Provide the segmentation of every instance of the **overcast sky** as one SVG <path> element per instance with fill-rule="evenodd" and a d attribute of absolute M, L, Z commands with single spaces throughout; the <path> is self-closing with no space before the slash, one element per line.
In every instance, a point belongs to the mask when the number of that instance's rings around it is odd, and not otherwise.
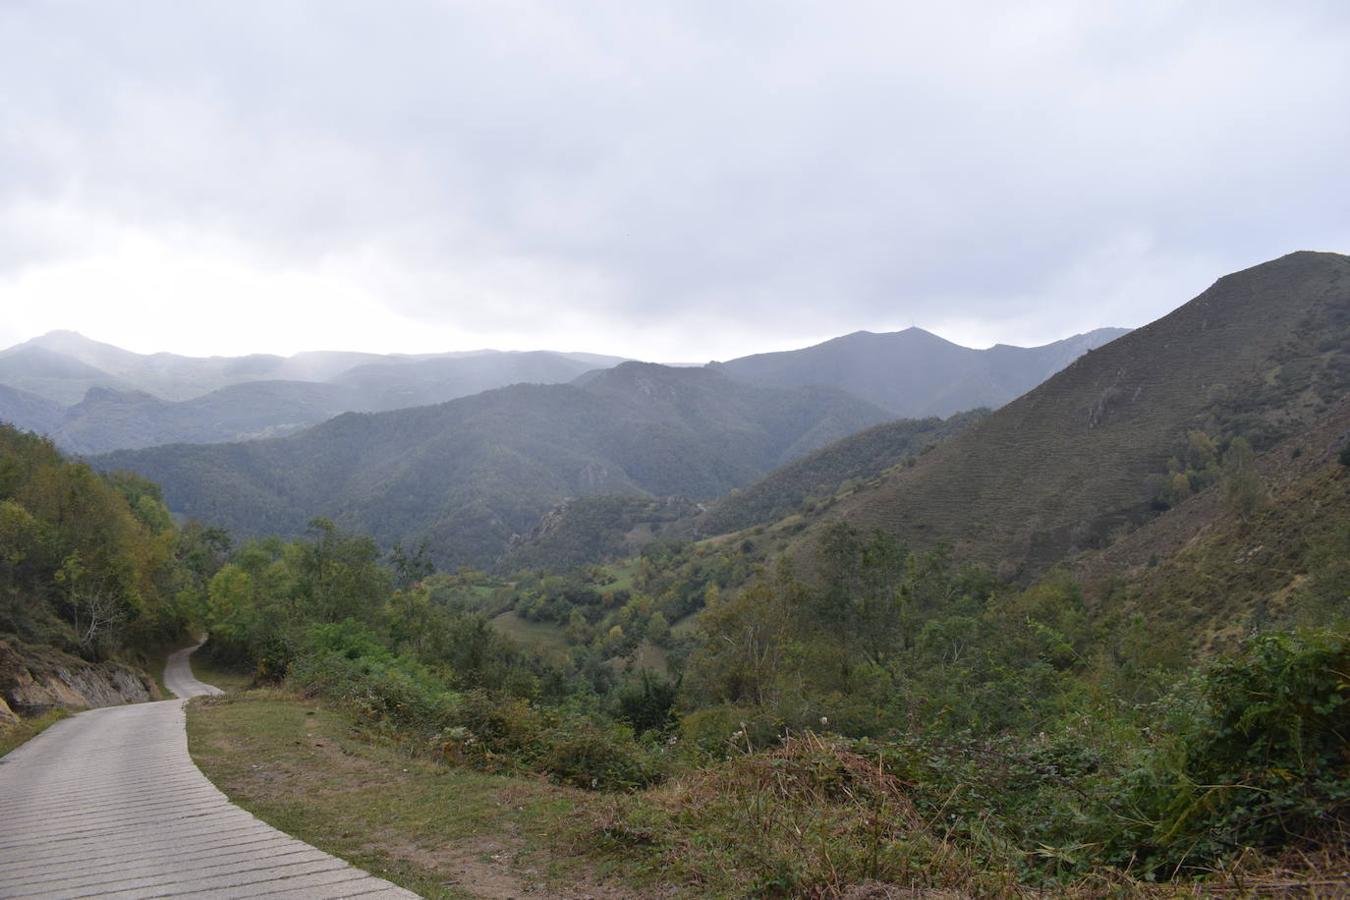
<path fill-rule="evenodd" d="M 1102 325 L 1138 326 L 1185 302 L 1222 274 L 1298 249 L 1350 250 L 1350 4 L 1299 2 L 796 3 L 792 2 L 278 2 L 0 2 L 0 347 L 60 327 L 143 352 L 234 353 L 328 348 L 418 352 L 483 347 L 582 350 L 692 362 L 803 345 L 845 332 L 922 326 L 966 345 L 1041 343 Z"/>

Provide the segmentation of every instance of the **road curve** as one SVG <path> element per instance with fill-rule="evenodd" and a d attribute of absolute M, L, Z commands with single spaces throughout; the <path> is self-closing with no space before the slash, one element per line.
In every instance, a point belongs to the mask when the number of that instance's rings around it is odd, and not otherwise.
<path fill-rule="evenodd" d="M 341 898 L 345 897 L 416 898 L 414 894 L 375 877 L 268 826 L 234 805 L 202 775 L 188 756 L 183 699 L 89 710 L 60 722 L 0 760 L 0 897 L 76 898 L 81 897 Z M 220 691 L 193 678 L 187 658 L 192 648 L 173 654 L 166 669 L 165 684 L 181 698 Z"/>
<path fill-rule="evenodd" d="M 222 694 L 221 689 L 197 680 L 193 675 L 189 660 L 190 655 L 202 645 L 201 644 L 179 650 L 169 654 L 164 673 L 164 684 L 175 697 L 186 699 L 197 696 Z"/>

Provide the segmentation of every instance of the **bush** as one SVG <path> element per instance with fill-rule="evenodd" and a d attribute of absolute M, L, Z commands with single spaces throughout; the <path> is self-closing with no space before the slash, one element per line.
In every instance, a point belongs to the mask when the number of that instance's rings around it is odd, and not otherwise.
<path fill-rule="evenodd" d="M 519 698 L 506 698 L 488 691 L 480 689 L 466 692 L 460 696 L 451 716 L 452 724 L 462 730 L 447 748 L 448 755 L 461 757 L 491 768 L 531 762 L 543 755 L 545 747 L 544 733 L 550 725 L 542 711 Z"/>
<path fill-rule="evenodd" d="M 645 786 L 659 780 L 663 773 L 656 754 L 637 742 L 630 728 L 612 723 L 599 723 L 579 713 L 539 709 L 522 700 L 480 690 L 464 693 L 454 706 L 442 751 L 453 762 L 468 762 L 490 770 L 519 769 L 543 772 L 562 782 L 579 787 L 604 790 L 624 790 Z"/>
<path fill-rule="evenodd" d="M 619 717 L 640 734 L 649 731 L 663 731 L 672 726 L 675 720 L 674 707 L 679 687 L 678 683 L 654 676 L 648 670 L 642 670 L 638 678 L 628 681 L 618 690 L 616 703 Z"/>
<path fill-rule="evenodd" d="M 635 741 L 632 730 L 620 725 L 602 725 L 589 720 L 579 718 L 565 721 L 547 735 L 547 747 L 540 767 L 562 782 L 580 787 L 604 790 L 624 790 L 644 787 L 659 780 L 662 773 L 654 754 Z"/>
<path fill-rule="evenodd" d="M 1137 855 L 1151 869 L 1212 863 L 1247 847 L 1272 851 L 1331 833 L 1350 819 L 1350 762 L 1345 743 L 1350 727 L 1350 635 L 1325 633 L 1259 635 L 1240 656 L 1220 662 L 1197 680 L 1194 696 L 1171 697 L 1170 704 L 1182 713 L 1173 734 L 1154 750 L 1144 766 L 1125 781 L 1126 819 L 1147 822 L 1146 827 L 1127 829 L 1116 843 L 1121 859 Z"/>
<path fill-rule="evenodd" d="M 681 735 L 684 742 L 705 756 L 721 758 L 731 753 L 739 754 L 778 745 L 787 730 L 786 723 L 767 711 L 753 707 L 722 704 L 698 710 L 685 715 L 680 722 Z"/>
<path fill-rule="evenodd" d="M 350 622 L 338 624 L 313 626 L 306 635 L 304 652 L 291 666 L 290 679 L 308 695 L 322 697 L 348 708 L 369 723 L 413 728 L 424 732 L 441 730 L 449 721 L 456 696 L 424 667 L 406 656 L 391 654 L 365 626 Z"/>

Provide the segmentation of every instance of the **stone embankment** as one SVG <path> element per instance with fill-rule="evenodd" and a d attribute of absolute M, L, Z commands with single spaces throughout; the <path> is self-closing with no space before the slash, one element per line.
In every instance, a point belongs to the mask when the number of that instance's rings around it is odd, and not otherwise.
<path fill-rule="evenodd" d="M 162 699 L 156 683 L 144 674 L 125 665 L 113 662 L 92 663 L 51 648 L 36 647 L 12 641 L 0 640 L 0 725 L 16 714 L 24 716 L 38 715 L 54 708 L 87 709 Z"/>

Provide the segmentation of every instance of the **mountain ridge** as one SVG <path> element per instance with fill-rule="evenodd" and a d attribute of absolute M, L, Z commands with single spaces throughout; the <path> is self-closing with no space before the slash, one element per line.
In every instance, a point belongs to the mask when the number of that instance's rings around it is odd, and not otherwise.
<path fill-rule="evenodd" d="M 1303 251 L 1222 277 L 1203 293 L 1170 314 L 1078 358 L 1057 375 L 918 460 L 916 466 L 891 473 L 875 490 L 849 497 L 815 527 L 839 520 L 892 532 L 912 547 L 946 544 L 983 561 L 1000 565 L 1005 575 L 1031 576 L 1077 551 L 1106 545 L 1112 533 L 1152 517 L 1152 478 L 1167 472 L 1167 461 L 1190 429 L 1246 438 L 1260 449 L 1303 427 L 1350 389 L 1350 256 Z M 798 540 L 796 554 L 807 557 L 812 528 Z"/>
<path fill-rule="evenodd" d="M 169 446 L 112 453 L 92 460 L 100 469 L 128 468 L 161 483 L 171 509 L 248 534 L 301 532 L 311 516 L 324 515 L 369 532 L 385 543 L 427 539 L 442 562 L 490 565 L 514 534 L 527 532 L 545 512 L 568 497 L 602 494 L 712 497 L 749 482 L 793 456 L 886 419 L 886 412 L 834 390 L 761 388 L 740 383 L 717 373 L 630 363 L 601 373 L 584 384 L 514 385 L 435 405 L 378 413 L 346 413 L 289 437 L 243 443 Z M 652 395 L 664 394 L 664 402 L 653 405 Z"/>
<path fill-rule="evenodd" d="M 887 409 L 899 418 L 943 417 L 970 409 L 1001 406 L 1047 378 L 1079 355 L 1129 332 L 1125 329 L 1102 328 L 1036 347 L 1024 348 L 1001 344 L 982 350 L 967 348 L 925 330 L 913 327 L 894 332 L 857 331 L 802 349 L 759 354 L 709 365 L 751 383 L 779 386 L 834 385 Z"/>

